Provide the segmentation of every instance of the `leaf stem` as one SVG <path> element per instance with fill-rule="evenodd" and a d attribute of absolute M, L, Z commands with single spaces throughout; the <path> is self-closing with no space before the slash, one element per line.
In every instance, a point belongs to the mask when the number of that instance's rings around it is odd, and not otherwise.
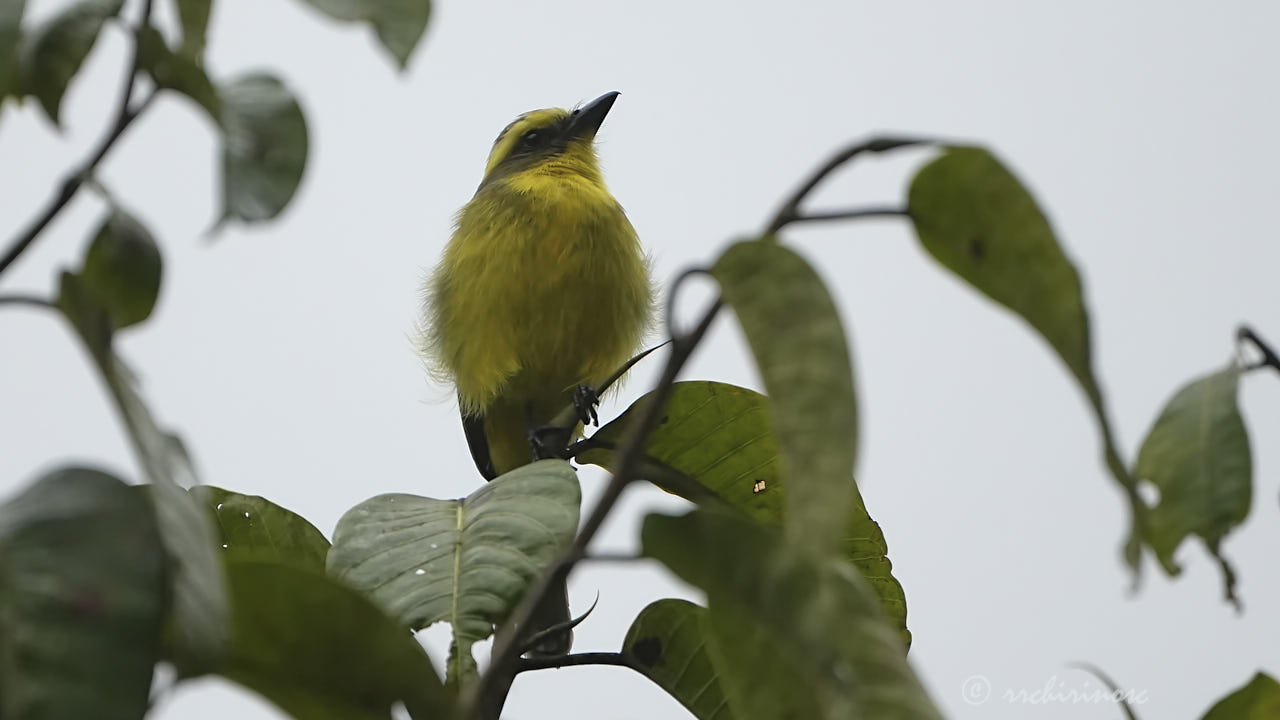
<path fill-rule="evenodd" d="M 942 144 L 939 140 L 924 138 L 895 137 L 879 137 L 851 145 L 836 153 L 814 172 L 783 204 L 766 227 L 765 235 L 773 235 L 789 224 L 803 220 L 799 207 L 812 191 L 830 174 L 858 156 L 867 153 L 881 153 L 905 147 Z"/>
<path fill-rule="evenodd" d="M 1243 325 L 1237 329 L 1237 340 L 1241 342 L 1248 341 L 1263 355 L 1262 359 L 1256 363 L 1247 367 L 1248 371 L 1266 367 L 1270 367 L 1280 373 L 1280 355 L 1250 327 Z"/>
<path fill-rule="evenodd" d="M 909 217 L 909 213 L 905 208 L 891 207 L 870 207 L 814 212 L 809 212 L 793 217 L 788 224 L 811 223 L 872 218 L 893 217 Z"/>
<path fill-rule="evenodd" d="M 139 48 L 135 40 L 114 121 L 85 161 L 66 175 L 57 192 L 49 201 L 42 212 L 16 237 L 0 260 L 0 275 L 21 256 L 52 221 L 56 218 L 75 196 L 87 179 L 103 160 L 131 124 L 149 105 L 156 95 L 154 89 L 141 101 L 134 103 L 133 99 L 139 67 Z M 153 0 L 145 0 L 139 26 L 147 25 L 152 11 Z"/>
<path fill-rule="evenodd" d="M 56 309 L 56 305 L 48 300 L 39 297 L 27 295 L 18 295 L 6 295 L 0 296 L 0 306 L 7 305 L 24 306 L 35 307 L 43 309 Z"/>

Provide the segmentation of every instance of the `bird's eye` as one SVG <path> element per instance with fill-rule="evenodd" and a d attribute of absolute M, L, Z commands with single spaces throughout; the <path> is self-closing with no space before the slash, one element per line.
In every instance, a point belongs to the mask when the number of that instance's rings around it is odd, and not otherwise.
<path fill-rule="evenodd" d="M 530 130 L 521 137 L 521 143 L 527 146 L 531 146 L 536 145 L 542 133 L 538 130 Z"/>

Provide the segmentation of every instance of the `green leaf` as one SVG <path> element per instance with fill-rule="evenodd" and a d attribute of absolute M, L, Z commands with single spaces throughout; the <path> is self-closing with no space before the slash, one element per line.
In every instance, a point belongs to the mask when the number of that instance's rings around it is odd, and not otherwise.
<path fill-rule="evenodd" d="M 794 547 L 785 537 L 736 513 L 697 510 L 680 517 L 648 515 L 641 532 L 644 553 L 662 562 L 680 578 L 706 591 L 710 606 L 711 650 L 719 653 L 719 680 L 733 716 L 757 718 L 936 718 L 940 716 L 907 663 L 903 645 L 866 582 L 844 562 Z"/>
<path fill-rule="evenodd" d="M 1125 549 L 1126 561 L 1137 571 L 1145 523 L 1144 508 L 1117 448 L 1102 393 L 1093 371 L 1089 324 L 1079 274 L 1062 250 L 1046 217 L 1022 183 L 985 149 L 970 147 L 951 147 L 919 171 L 912 182 L 909 193 L 909 213 L 924 249 L 944 266 L 980 292 L 1022 317 L 1051 345 L 1081 385 L 1097 421 L 1104 446 L 1104 459 L 1115 480 L 1123 487 L 1130 502 L 1132 527 Z"/>
<path fill-rule="evenodd" d="M 318 529 L 303 517 L 261 497 L 242 494 L 208 485 L 191 488 L 190 492 L 211 511 L 220 534 L 220 543 L 224 559 L 258 559 L 290 564 L 324 573 L 330 543 Z"/>
<path fill-rule="evenodd" d="M 735 311 L 758 364 L 773 410 L 773 426 L 781 453 L 782 473 L 789 481 L 785 532 L 797 545 L 821 552 L 834 551 L 846 528 L 849 509 L 856 491 L 852 478 L 856 454 L 857 412 L 849 348 L 835 307 L 820 278 L 799 255 L 769 239 L 736 243 L 718 260 L 711 272 L 720 283 L 723 300 Z"/>
<path fill-rule="evenodd" d="M 176 53 L 169 49 L 162 35 L 153 27 L 147 26 L 138 30 L 136 37 L 139 66 L 150 75 L 157 87 L 176 91 L 190 98 L 206 111 L 215 124 L 221 123 L 221 99 L 216 88 L 205 72 L 197 56 L 180 51 Z"/>
<path fill-rule="evenodd" d="M 431 0 L 304 0 L 310 5 L 333 19 L 346 22 L 367 21 L 373 28 L 382 44 L 391 54 L 401 69 L 406 67 L 409 59 L 420 40 L 430 17 Z"/>
<path fill-rule="evenodd" d="M 175 0 L 182 30 L 182 42 L 178 52 L 189 57 L 198 58 L 203 54 L 206 43 L 206 34 L 211 12 L 212 0 Z"/>
<path fill-rule="evenodd" d="M 783 474 L 767 396 L 748 389 L 717 382 L 675 382 L 658 428 L 650 435 L 646 446 L 647 460 L 640 475 L 668 491 L 711 508 L 727 503 L 764 525 L 782 527 L 786 505 L 785 498 L 790 484 Z M 908 645 L 912 637 L 906 626 L 906 603 L 903 589 L 893 575 L 885 537 L 878 524 L 870 517 L 855 484 L 853 501 L 844 525 L 844 553 L 871 585 Z M 630 422 L 649 400 L 647 395 L 634 403 L 625 413 L 593 434 L 589 441 L 591 449 L 578 455 L 577 459 L 613 470 L 614 452 Z"/>
<path fill-rule="evenodd" d="M 227 611 L 222 573 L 215 551 L 215 535 L 210 517 L 184 489 L 196 483 L 195 471 L 179 438 L 158 426 L 134 385 L 136 380 L 112 350 L 112 324 L 107 310 L 78 275 L 63 271 L 57 305 L 83 341 L 117 407 L 141 467 L 153 488 L 152 497 L 162 542 L 174 564 L 170 571 L 173 588 L 172 612 L 178 633 L 175 639 L 178 666 L 185 671 L 195 673 L 216 659 L 225 638 Z"/>
<path fill-rule="evenodd" d="M 0 0 L 0 111 L 8 95 L 17 94 L 20 84 L 18 50 L 21 38 L 21 21 L 25 8 L 26 0 Z"/>
<path fill-rule="evenodd" d="M 622 652 L 629 657 L 637 669 L 675 698 L 699 720 L 732 720 L 732 714 L 719 679 L 722 668 L 716 666 L 721 655 L 708 646 L 715 642 L 707 609 L 684 600 L 665 599 L 649 604 L 634 620 L 624 640 Z"/>
<path fill-rule="evenodd" d="M 0 718 L 92 718 L 130 720 L 142 717 L 148 707 L 149 688 L 158 657 L 165 602 L 164 559 L 148 500 L 114 477 L 95 470 L 72 467 L 51 472 L 0 508 Z"/>
<path fill-rule="evenodd" d="M 1280 717 L 1280 683 L 1265 673 L 1257 672 L 1250 682 L 1218 702 L 1203 716 L 1203 720 L 1273 720 Z"/>
<path fill-rule="evenodd" d="M 100 226 L 86 254 L 80 277 L 86 291 L 92 294 L 105 313 L 113 329 L 119 329 L 140 323 L 148 318 L 154 308 L 161 284 L 162 264 L 160 252 L 155 240 L 143 225 L 131 216 L 117 209 L 112 212 Z"/>
<path fill-rule="evenodd" d="M 405 494 L 380 495 L 353 507 L 338 522 L 328 560 L 329 571 L 353 587 L 368 593 L 392 615 L 416 631 L 441 620 L 452 624 L 458 655 L 464 663 L 470 658 L 470 645 L 488 637 L 513 609 L 531 583 L 572 540 L 579 520 L 580 488 L 571 465 L 559 460 L 543 460 L 516 469 L 484 485 L 464 500 L 440 500 Z"/>
<path fill-rule="evenodd" d="M 1201 537 L 1223 571 L 1225 596 L 1235 603 L 1234 574 L 1220 551 L 1221 540 L 1248 516 L 1252 491 L 1252 464 L 1248 434 L 1237 403 L 1240 369 L 1233 365 L 1183 386 L 1164 408 L 1142 444 L 1133 474 L 1135 478 L 1152 482 L 1160 490 L 1160 501 L 1149 513 L 1149 542 L 1166 571 L 1173 575 L 1181 572 L 1173 554 L 1185 538 L 1192 534 Z"/>
<path fill-rule="evenodd" d="M 60 106 L 68 86 L 91 51 L 105 22 L 119 13 L 124 0 L 80 0 L 52 17 L 28 35 L 22 52 L 23 84 L 25 92 L 36 97 L 52 122 L 60 127 Z"/>
<path fill-rule="evenodd" d="M 267 74 L 251 73 L 221 87 L 223 140 L 223 203 L 222 220 L 237 219 L 247 222 L 259 222 L 276 217 L 291 201 L 301 180 L 306 163 L 308 150 L 308 133 L 305 119 L 296 99 L 278 79 Z"/>
<path fill-rule="evenodd" d="M 452 712 L 451 704 L 427 655 L 409 632 L 389 618 L 360 593 L 319 572 L 285 563 L 233 559 L 226 565 L 233 611 L 232 631 L 226 663 L 220 673 L 259 693 L 299 720 L 389 720 L 393 705 L 402 701 L 414 718 L 448 718 Z"/>

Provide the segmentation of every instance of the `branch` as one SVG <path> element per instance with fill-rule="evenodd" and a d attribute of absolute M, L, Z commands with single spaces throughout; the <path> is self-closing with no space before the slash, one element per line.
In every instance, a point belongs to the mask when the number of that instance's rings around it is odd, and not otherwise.
<path fill-rule="evenodd" d="M 1264 367 L 1271 367 L 1280 373 L 1280 358 L 1270 345 L 1266 342 L 1249 327 L 1242 325 L 1237 330 L 1237 340 L 1241 342 L 1247 341 L 1253 345 L 1263 356 L 1259 362 L 1248 367 L 1248 371 Z"/>
<path fill-rule="evenodd" d="M 5 295 L 0 297 L 0 306 L 6 305 L 25 306 L 34 307 L 44 309 L 56 309 L 56 305 L 48 300 L 39 297 L 26 295 Z"/>
<path fill-rule="evenodd" d="M 798 221 L 802 216 L 798 207 L 816 187 L 830 174 L 859 155 L 866 153 L 879 153 L 911 146 L 941 144 L 938 140 L 923 138 L 903 138 L 885 137 L 868 140 L 851 146 L 835 154 L 822 166 L 785 201 L 766 228 L 765 235 L 775 234 L 787 225 Z"/>
<path fill-rule="evenodd" d="M 788 224 L 810 223 L 884 217 L 909 217 L 909 213 L 905 208 L 889 207 L 871 207 L 806 213 L 792 217 Z"/>
<path fill-rule="evenodd" d="M 618 666 L 627 667 L 641 673 L 641 670 L 628 655 L 623 653 L 603 652 L 589 652 L 546 658 L 521 658 L 517 672 L 589 665 Z"/>
<path fill-rule="evenodd" d="M 629 426 L 621 444 L 616 471 L 573 542 L 552 565 L 548 567 L 530 587 L 505 624 L 517 628 L 526 628 L 535 609 L 554 583 L 563 581 L 575 564 L 585 556 L 587 547 L 631 481 L 635 480 L 644 458 L 644 444 L 659 422 L 666 400 L 677 376 L 704 336 L 722 306 L 721 300 L 716 300 L 706 311 L 697 326 L 685 336 L 673 337 L 669 356 L 660 379 L 643 411 L 635 423 Z M 474 717 L 477 710 L 486 713 L 483 717 L 497 717 L 519 663 L 523 631 L 496 635 L 489 667 L 480 677 L 466 701 L 464 717 Z M 673 284 L 672 295 L 679 286 Z"/>
<path fill-rule="evenodd" d="M 155 96 L 154 89 L 143 100 L 135 104 L 133 98 L 139 67 L 139 47 L 135 40 L 114 121 L 87 160 L 67 174 L 57 194 L 50 199 L 45 208 L 15 239 L 0 261 L 0 275 L 20 257 L 49 224 L 67 205 L 135 119 L 151 102 Z M 139 26 L 146 26 L 152 11 L 153 0 L 145 0 Z"/>

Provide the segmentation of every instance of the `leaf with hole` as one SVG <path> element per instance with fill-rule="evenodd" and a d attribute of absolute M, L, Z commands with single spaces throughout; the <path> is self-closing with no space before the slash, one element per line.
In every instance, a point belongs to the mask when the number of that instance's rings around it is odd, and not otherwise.
<path fill-rule="evenodd" d="M 646 606 L 632 623 L 624 640 L 622 651 L 639 671 L 662 688 L 700 720 L 734 720 L 719 678 L 722 668 L 716 667 L 719 655 L 707 645 L 714 643 L 707 609 L 685 600 L 663 599 Z"/>
<path fill-rule="evenodd" d="M 430 660 L 409 631 L 386 615 L 362 594 L 316 570 L 285 563 L 231 558 L 226 565 L 233 617 L 226 660 L 219 673 L 263 695 L 293 717 L 302 720 L 391 720 L 393 705 L 403 702 L 413 718 L 424 720 L 452 717 L 452 705 Z"/>
<path fill-rule="evenodd" d="M 662 562 L 680 578 L 707 592 L 713 647 L 723 648 L 718 678 L 733 716 L 757 718 L 840 718 L 853 717 L 936 718 L 940 716 L 907 663 L 904 646 L 873 591 L 847 563 L 794 547 L 784 536 L 737 513 L 697 510 L 679 517 L 650 514 L 644 521 L 641 535 L 644 554 Z M 795 707 L 807 708 L 802 714 L 793 715 Z"/>
<path fill-rule="evenodd" d="M 777 439 L 772 431 L 769 398 L 752 390 L 718 382 L 689 381 L 674 383 L 657 429 L 648 438 L 641 476 L 669 492 L 711 508 L 726 503 L 765 525 L 782 527 L 787 506 L 786 497 L 791 485 L 782 471 Z M 854 483 L 854 501 L 847 514 L 843 537 L 844 556 L 857 566 L 875 591 L 908 645 L 911 637 L 906 625 L 906 603 L 903 589 L 892 573 L 886 540 L 878 524 L 871 518 Z M 614 469 L 614 453 L 626 429 L 648 401 L 648 394 L 632 404 L 626 412 L 594 433 L 587 444 L 592 447 L 576 459 Z"/>
<path fill-rule="evenodd" d="M 290 564 L 324 573 L 330 543 L 318 529 L 303 517 L 259 496 L 246 495 L 212 486 L 203 485 L 192 488 L 190 493 L 211 512 L 220 537 L 221 554 L 225 561 L 231 559 L 257 559 Z"/>
<path fill-rule="evenodd" d="M 391 54 L 401 69 L 406 67 L 409 59 L 422 37 L 431 14 L 431 0 L 304 0 L 310 5 L 333 19 L 346 22 L 364 21 L 370 24 L 384 48 Z"/>
<path fill-rule="evenodd" d="M 154 666 L 158 659 L 166 602 L 165 561 L 149 501 L 113 476 L 92 469 L 69 467 L 50 472 L 0 508 L 0 659 L 0 718 L 100 718 L 104 720 L 132 720 L 146 713 Z"/>
<path fill-rule="evenodd" d="M 768 238 L 736 243 L 725 252 L 712 269 L 725 303 L 735 311 L 757 362 L 773 410 L 771 418 L 780 453 L 782 472 L 789 480 L 785 533 L 799 545 L 824 553 L 836 550 L 847 524 L 848 513 L 856 490 L 851 480 L 856 457 L 857 411 L 849 347 L 836 309 L 821 279 L 799 255 Z"/>
<path fill-rule="evenodd" d="M 1159 503 L 1149 511 L 1149 542 L 1167 573 L 1181 572 L 1173 554 L 1188 535 L 1198 535 L 1221 567 L 1226 598 L 1238 603 L 1234 593 L 1235 576 L 1220 547 L 1222 539 L 1249 516 L 1252 490 L 1252 466 L 1249 437 L 1237 403 L 1240 369 L 1234 365 L 1186 384 L 1169 400 L 1141 446 L 1133 473 L 1135 478 L 1152 482 L 1160 492 Z"/>
<path fill-rule="evenodd" d="M 934 259 L 989 298 L 1019 315 L 1049 343 L 1078 381 L 1088 399 L 1102 437 L 1105 463 L 1130 500 L 1132 528 L 1124 549 L 1130 567 L 1137 571 L 1145 522 L 1144 510 L 1134 483 L 1118 451 L 1100 387 L 1094 375 L 1088 315 L 1079 274 L 1060 246 L 1053 230 L 1034 198 L 1016 177 L 984 148 L 950 147 L 916 174 L 909 191 L 909 212 L 921 244 Z"/>
<path fill-rule="evenodd" d="M 452 625 L 461 661 L 469 659 L 471 645 L 490 636 L 494 625 L 503 622 L 533 581 L 572 540 L 579 521 L 580 488 L 573 468 L 562 460 L 544 460 L 514 469 L 460 500 L 441 500 L 405 494 L 379 495 L 352 508 L 338 521 L 328 559 L 329 571 L 353 587 L 366 592 L 393 616 L 416 630 L 444 620 Z"/>
<path fill-rule="evenodd" d="M 90 293 L 105 312 L 112 328 L 116 330 L 140 323 L 150 317 L 159 293 L 162 274 L 162 259 L 155 239 L 141 223 L 123 211 L 116 209 L 101 224 L 84 258 L 80 276 L 84 289 Z"/>
<path fill-rule="evenodd" d="M 36 97 L 49 118 L 55 125 L 60 126 L 60 107 L 67 88 L 96 43 L 99 34 L 106 21 L 119 13 L 124 0 L 79 0 L 56 14 L 27 35 L 21 52 L 22 84 L 25 92 Z"/>
<path fill-rule="evenodd" d="M 222 221 L 237 219 L 248 223 L 265 221 L 276 217 L 294 197 L 305 169 L 308 153 L 308 131 L 304 115 L 296 99 L 280 80 L 268 74 L 250 73 L 222 86 L 219 91 L 222 103 Z"/>

